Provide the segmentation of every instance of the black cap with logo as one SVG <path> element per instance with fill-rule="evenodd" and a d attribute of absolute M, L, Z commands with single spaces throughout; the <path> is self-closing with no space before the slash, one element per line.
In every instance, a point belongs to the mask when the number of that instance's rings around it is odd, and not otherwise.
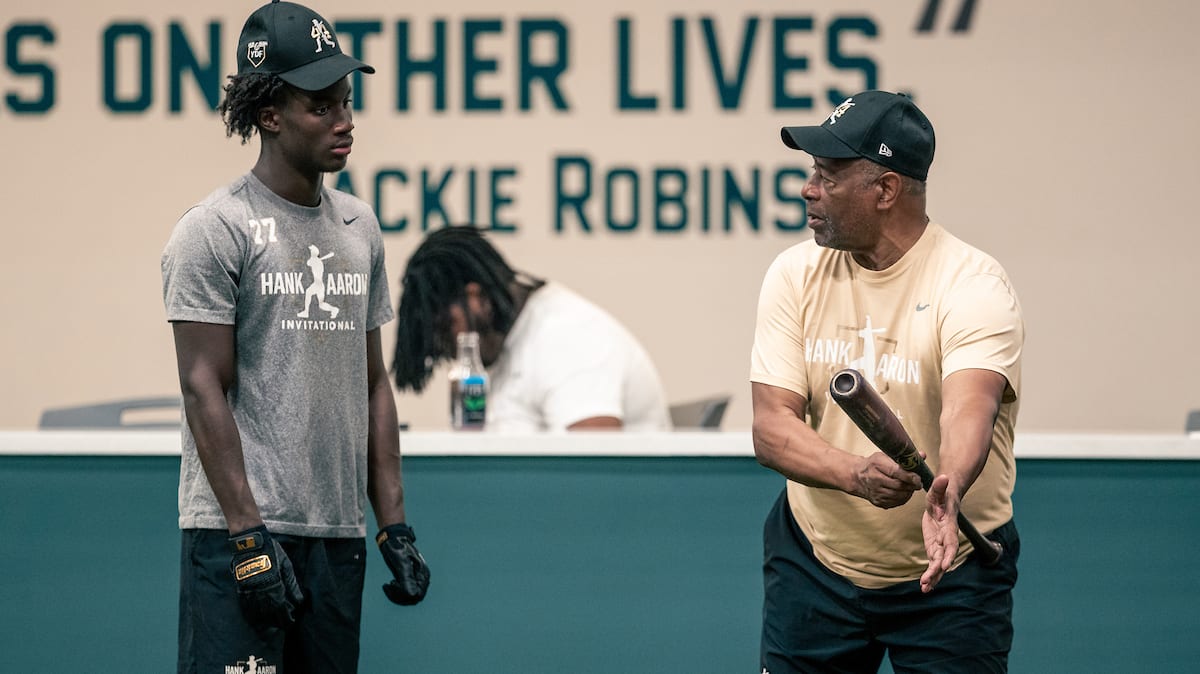
<path fill-rule="evenodd" d="M 935 138 L 932 126 L 928 119 L 907 95 L 873 90 L 855 94 L 840 104 L 820 126 L 783 127 L 781 133 L 783 141 L 788 147 L 804 151 L 815 157 L 830 158 L 865 158 L 910 177 L 925 181 L 934 156 Z"/>
<path fill-rule="evenodd" d="M 343 53 L 331 28 L 324 18 L 312 10 L 298 4 L 274 0 L 254 11 L 246 21 L 239 37 L 238 56 L 238 75 L 255 72 L 276 75 L 289 84 L 305 91 L 320 91 L 334 84 L 349 73 L 357 70 L 374 74 L 375 68 Z"/>

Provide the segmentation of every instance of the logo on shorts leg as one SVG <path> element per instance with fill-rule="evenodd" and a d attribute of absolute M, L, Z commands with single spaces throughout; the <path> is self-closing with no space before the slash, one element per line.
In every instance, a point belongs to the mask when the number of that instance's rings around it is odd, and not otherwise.
<path fill-rule="evenodd" d="M 224 674 L 277 674 L 277 666 L 268 664 L 264 660 L 253 655 L 249 655 L 245 661 L 239 660 L 236 665 L 226 665 L 224 669 Z"/>

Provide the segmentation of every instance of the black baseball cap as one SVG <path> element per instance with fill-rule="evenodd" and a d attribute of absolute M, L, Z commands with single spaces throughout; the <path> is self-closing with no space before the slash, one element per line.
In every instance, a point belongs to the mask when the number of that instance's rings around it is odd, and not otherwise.
<path fill-rule="evenodd" d="M 924 181 L 934 156 L 935 142 L 934 130 L 929 120 L 907 95 L 871 90 L 853 95 L 843 101 L 820 126 L 783 127 L 781 133 L 783 141 L 788 147 L 804 151 L 815 157 L 830 158 L 865 158 L 900 173 Z"/>
<path fill-rule="evenodd" d="M 306 91 L 320 91 L 332 85 L 348 74 L 356 70 L 374 74 L 375 68 L 343 53 L 328 22 L 313 10 L 298 4 L 273 0 L 252 13 L 246 21 L 239 36 L 238 57 L 238 74 L 255 73 L 274 74 L 290 85 Z"/>

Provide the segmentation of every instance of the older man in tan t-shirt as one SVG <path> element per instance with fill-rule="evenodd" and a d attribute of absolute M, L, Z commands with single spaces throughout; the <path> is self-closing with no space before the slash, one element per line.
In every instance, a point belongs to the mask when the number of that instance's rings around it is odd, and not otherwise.
<path fill-rule="evenodd" d="M 1023 325 L 1019 302 L 1003 268 L 993 258 L 959 240 L 925 215 L 926 180 L 935 149 L 932 124 L 907 96 L 868 90 L 845 100 L 820 126 L 783 128 L 784 144 L 811 154 L 815 163 L 803 193 L 814 238 L 782 252 L 769 268 L 762 284 L 751 363 L 755 449 L 760 462 L 788 478 L 786 489 L 767 521 L 762 667 L 769 674 L 797 671 L 876 671 L 886 652 L 896 671 L 1005 671 L 1012 637 L 1011 602 L 1019 543 L 1012 520 L 1013 428 L 1017 414 Z M 898 416 L 937 475 L 927 495 L 912 498 L 922 483 L 872 445 L 828 396 L 831 375 L 847 366 L 860 370 Z M 959 533 L 956 517 L 960 510 L 983 532 L 1006 547 L 999 563 L 985 567 Z"/>

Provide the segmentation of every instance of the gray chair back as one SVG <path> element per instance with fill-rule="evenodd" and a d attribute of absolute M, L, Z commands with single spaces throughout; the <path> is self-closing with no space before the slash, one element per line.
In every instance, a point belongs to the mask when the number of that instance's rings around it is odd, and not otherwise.
<path fill-rule="evenodd" d="M 699 428 L 712 429 L 719 428 L 728 404 L 731 399 L 731 395 L 717 395 L 697 400 L 684 402 L 671 405 L 669 409 L 673 427 L 677 429 Z"/>
<path fill-rule="evenodd" d="M 179 429 L 181 424 L 180 419 L 168 420 L 131 421 L 125 417 L 126 412 L 157 411 L 166 417 L 181 410 L 181 398 L 177 396 L 128 399 L 92 404 L 49 409 L 43 411 L 39 421 L 39 429 Z"/>

